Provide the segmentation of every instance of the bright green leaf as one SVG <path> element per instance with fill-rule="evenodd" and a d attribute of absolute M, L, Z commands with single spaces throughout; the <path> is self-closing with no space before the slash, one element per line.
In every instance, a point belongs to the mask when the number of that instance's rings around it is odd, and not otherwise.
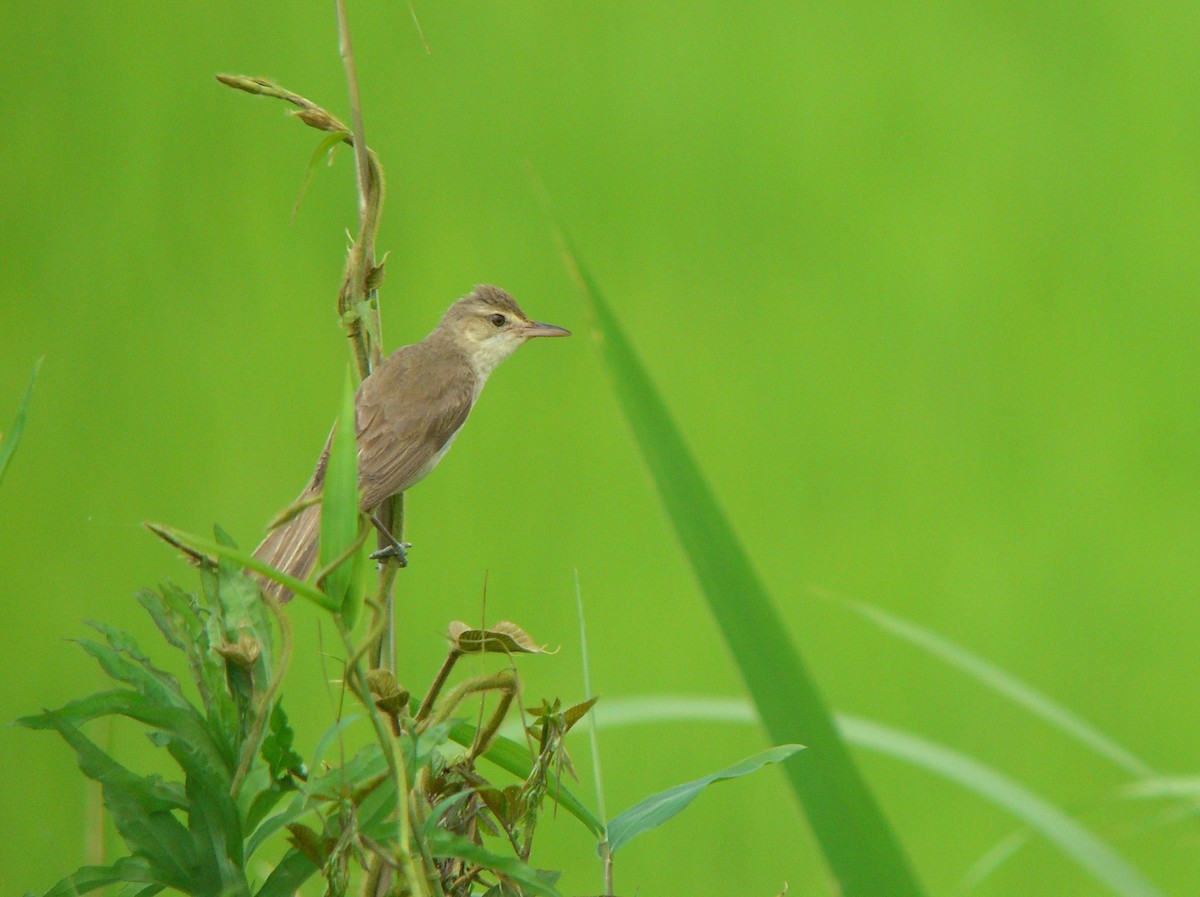
<path fill-rule="evenodd" d="M 647 798 L 615 817 L 608 826 L 608 844 L 610 852 L 615 853 L 622 846 L 640 834 L 664 823 L 686 808 L 705 788 L 716 782 L 740 777 L 753 772 L 770 763 L 779 763 L 803 748 L 793 744 L 774 747 L 739 762 L 721 771 L 671 788 Z"/>

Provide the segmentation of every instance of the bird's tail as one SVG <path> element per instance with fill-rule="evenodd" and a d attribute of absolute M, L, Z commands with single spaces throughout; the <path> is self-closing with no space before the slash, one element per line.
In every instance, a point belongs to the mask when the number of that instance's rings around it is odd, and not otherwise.
<path fill-rule="evenodd" d="M 321 506 L 319 502 L 305 508 L 289 520 L 272 530 L 254 552 L 256 558 L 298 579 L 305 579 L 311 571 L 316 557 Z M 281 602 L 289 602 L 293 593 L 283 585 L 256 574 L 255 578 L 266 592 Z"/>

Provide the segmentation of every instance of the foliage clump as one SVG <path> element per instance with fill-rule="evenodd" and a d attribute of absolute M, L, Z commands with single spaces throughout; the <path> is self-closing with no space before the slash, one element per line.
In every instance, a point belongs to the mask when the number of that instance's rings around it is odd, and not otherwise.
<path fill-rule="evenodd" d="M 315 875 L 325 879 L 325 893 L 337 897 L 357 886 L 364 895 L 554 895 L 556 875 L 528 865 L 539 813 L 545 800 L 560 792 L 553 775 L 569 767 L 561 739 L 593 702 L 562 710 L 558 702 L 544 703 L 528 727 L 530 746 L 496 742 L 498 731 L 519 696 L 514 668 L 466 680 L 448 691 L 443 688 L 457 659 L 469 653 L 533 653 L 541 650 L 513 623 L 482 630 L 452 625 L 450 653 L 419 707 L 386 670 L 362 671 L 362 651 L 348 652 L 342 681 L 367 699 L 360 714 L 336 720 L 306 761 L 298 751 L 280 691 L 292 651 L 289 619 L 233 561 L 199 559 L 200 591 L 193 595 L 170 583 L 137 596 L 168 644 L 183 654 L 192 688 L 154 664 L 127 633 L 101 623 L 91 624 L 105 639 L 78 641 L 118 686 L 19 721 L 25 727 L 57 731 L 75 751 L 82 772 L 102 787 L 105 806 L 129 853 L 107 866 L 85 866 L 48 889 L 47 897 L 80 894 L 109 885 L 124 884 L 122 893 L 144 897 L 169 889 L 199 897 L 286 897 Z M 81 730 L 87 722 L 114 715 L 142 723 L 152 743 L 165 749 L 180 773 L 171 780 L 124 767 Z M 466 699 L 485 693 L 499 696 L 490 717 L 479 727 L 460 721 Z M 523 775 L 511 783 L 493 783 L 475 762 L 491 750 L 500 763 Z M 373 721 L 375 735 L 340 763 L 326 759 L 335 753 L 344 757 L 356 721 Z M 603 827 L 564 791 L 565 805 L 597 833 Z M 217 543 L 233 547 L 218 529 Z"/>

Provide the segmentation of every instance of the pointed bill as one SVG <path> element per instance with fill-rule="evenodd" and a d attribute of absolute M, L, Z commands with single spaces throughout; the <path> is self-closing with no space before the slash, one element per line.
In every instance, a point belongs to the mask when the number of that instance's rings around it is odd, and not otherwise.
<path fill-rule="evenodd" d="M 552 324 L 540 322 L 528 322 L 522 326 L 521 332 L 523 336 L 528 338 L 537 337 L 561 337 L 570 336 L 571 332 L 564 328 Z"/>

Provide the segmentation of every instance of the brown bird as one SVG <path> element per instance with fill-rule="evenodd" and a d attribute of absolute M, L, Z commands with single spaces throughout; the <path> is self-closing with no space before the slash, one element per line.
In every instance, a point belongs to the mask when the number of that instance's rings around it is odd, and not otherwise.
<path fill-rule="evenodd" d="M 361 383 L 354 400 L 361 510 L 369 514 L 387 498 L 405 491 L 426 476 L 449 450 L 493 369 L 530 338 L 568 336 L 571 332 L 559 326 L 531 321 L 508 293 L 495 286 L 482 285 L 450 306 L 439 323 L 422 341 L 396 350 Z M 317 553 L 320 508 L 318 501 L 272 531 L 254 553 L 257 559 L 302 580 L 312 571 Z M 329 451 L 328 441 L 309 483 L 297 501 L 311 500 L 321 493 Z M 281 600 L 287 601 L 292 594 L 281 585 L 261 578 L 262 587 Z"/>

